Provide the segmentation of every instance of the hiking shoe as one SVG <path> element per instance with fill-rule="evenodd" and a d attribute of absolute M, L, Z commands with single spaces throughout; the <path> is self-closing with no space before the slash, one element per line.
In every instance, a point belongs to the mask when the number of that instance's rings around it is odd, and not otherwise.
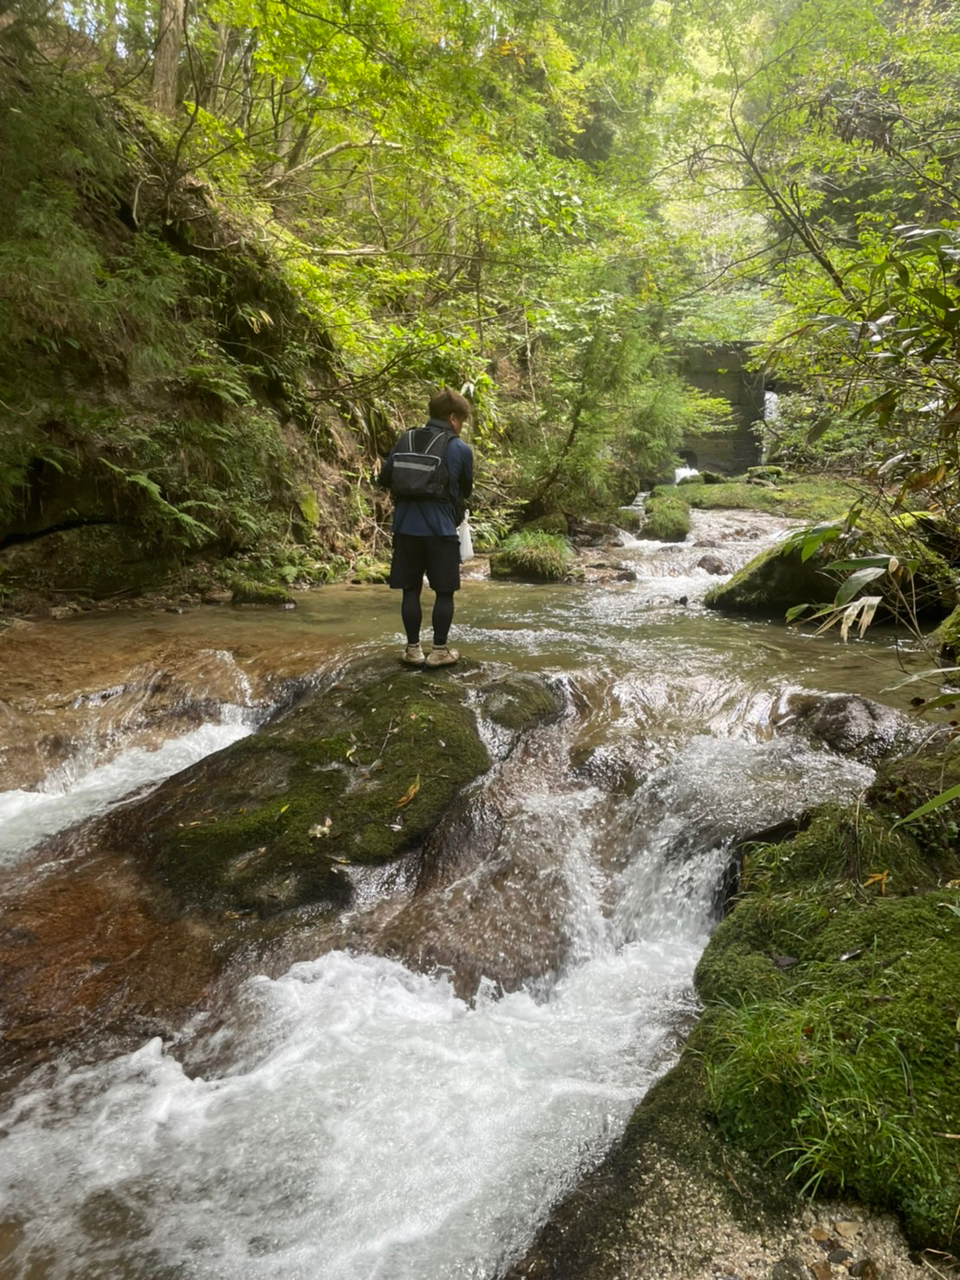
<path fill-rule="evenodd" d="M 459 653 L 456 649 L 445 646 L 435 646 L 425 660 L 425 665 L 429 667 L 437 667 L 449 665 L 456 663 L 459 658 Z"/>
<path fill-rule="evenodd" d="M 422 648 L 420 644 L 408 644 L 400 660 L 404 663 L 412 666 L 422 666 L 425 662 L 425 656 Z"/>

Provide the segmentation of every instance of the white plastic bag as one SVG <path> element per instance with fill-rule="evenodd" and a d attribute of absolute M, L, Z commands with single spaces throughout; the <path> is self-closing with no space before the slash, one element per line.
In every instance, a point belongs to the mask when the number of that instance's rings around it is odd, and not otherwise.
<path fill-rule="evenodd" d="M 472 536 L 469 524 L 469 513 L 465 512 L 464 517 L 458 528 L 458 532 L 460 544 L 460 558 L 461 562 L 465 562 L 473 558 L 474 553 L 473 549 Z"/>

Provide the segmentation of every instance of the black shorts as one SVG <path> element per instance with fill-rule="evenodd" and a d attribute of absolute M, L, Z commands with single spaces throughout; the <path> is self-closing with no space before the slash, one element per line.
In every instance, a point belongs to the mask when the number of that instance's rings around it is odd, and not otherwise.
<path fill-rule="evenodd" d="M 389 583 L 390 588 L 406 590 L 421 589 L 425 573 L 432 589 L 439 593 L 453 593 L 460 589 L 460 539 L 431 536 L 419 536 L 399 533 L 393 535 L 393 549 Z"/>

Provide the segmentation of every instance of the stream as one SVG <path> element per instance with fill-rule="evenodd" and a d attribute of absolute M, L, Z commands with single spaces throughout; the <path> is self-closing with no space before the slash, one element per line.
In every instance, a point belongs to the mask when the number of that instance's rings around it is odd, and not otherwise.
<path fill-rule="evenodd" d="M 214 983 L 169 1034 L 147 1036 L 131 1052 L 57 1053 L 11 1081 L 0 1103 L 0 1280 L 454 1280 L 492 1280 L 523 1252 L 554 1203 L 610 1148 L 650 1084 L 671 1065 L 697 1011 L 692 972 L 718 916 L 720 888 L 734 842 L 826 800 L 854 798 L 872 779 L 872 769 L 777 730 L 777 720 L 792 693 L 858 692 L 906 710 L 906 694 L 882 692 L 920 660 L 881 633 L 850 644 L 709 612 L 699 602 L 717 578 L 697 564 L 710 546 L 732 572 L 786 527 L 771 516 L 702 512 L 683 547 L 631 540 L 596 557 L 629 567 L 636 580 L 600 579 L 578 587 L 495 584 L 474 576 L 459 595 L 453 642 L 472 659 L 547 675 L 565 694 L 566 713 L 505 754 L 472 790 L 477 803 L 495 802 L 504 824 L 497 855 L 436 896 L 434 928 L 463 896 L 501 906 L 522 895 L 518 936 L 539 904 L 563 917 L 564 950 L 545 977 L 505 993 L 485 976 L 465 995 L 445 971 L 418 971 L 389 956 L 339 945 L 322 923 L 299 935 L 295 952 L 231 983 Z M 5 792 L 0 797 L 0 891 L 19 904 L 64 870 L 32 852 L 41 838 L 124 801 L 243 735 L 350 655 L 380 654 L 391 672 L 400 650 L 397 595 L 372 587 L 329 587 L 305 594 L 292 613 L 205 608 L 178 614 L 90 615 L 10 633 L 11 652 L 30 649 L 3 686 Z M 356 937 L 376 927 L 388 896 L 410 892 L 399 877 L 357 870 Z"/>

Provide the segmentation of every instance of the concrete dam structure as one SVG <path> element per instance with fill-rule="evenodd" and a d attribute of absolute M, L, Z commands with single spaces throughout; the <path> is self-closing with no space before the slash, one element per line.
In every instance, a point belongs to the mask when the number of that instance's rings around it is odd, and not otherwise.
<path fill-rule="evenodd" d="M 746 368 L 754 343 L 699 344 L 686 347 L 681 367 L 684 379 L 708 395 L 728 401 L 730 405 L 730 423 L 703 434 L 685 434 L 680 455 L 686 465 L 702 470 L 712 470 L 728 474 L 738 474 L 761 461 L 761 440 L 757 429 L 764 416 L 765 381 L 763 372 Z"/>

